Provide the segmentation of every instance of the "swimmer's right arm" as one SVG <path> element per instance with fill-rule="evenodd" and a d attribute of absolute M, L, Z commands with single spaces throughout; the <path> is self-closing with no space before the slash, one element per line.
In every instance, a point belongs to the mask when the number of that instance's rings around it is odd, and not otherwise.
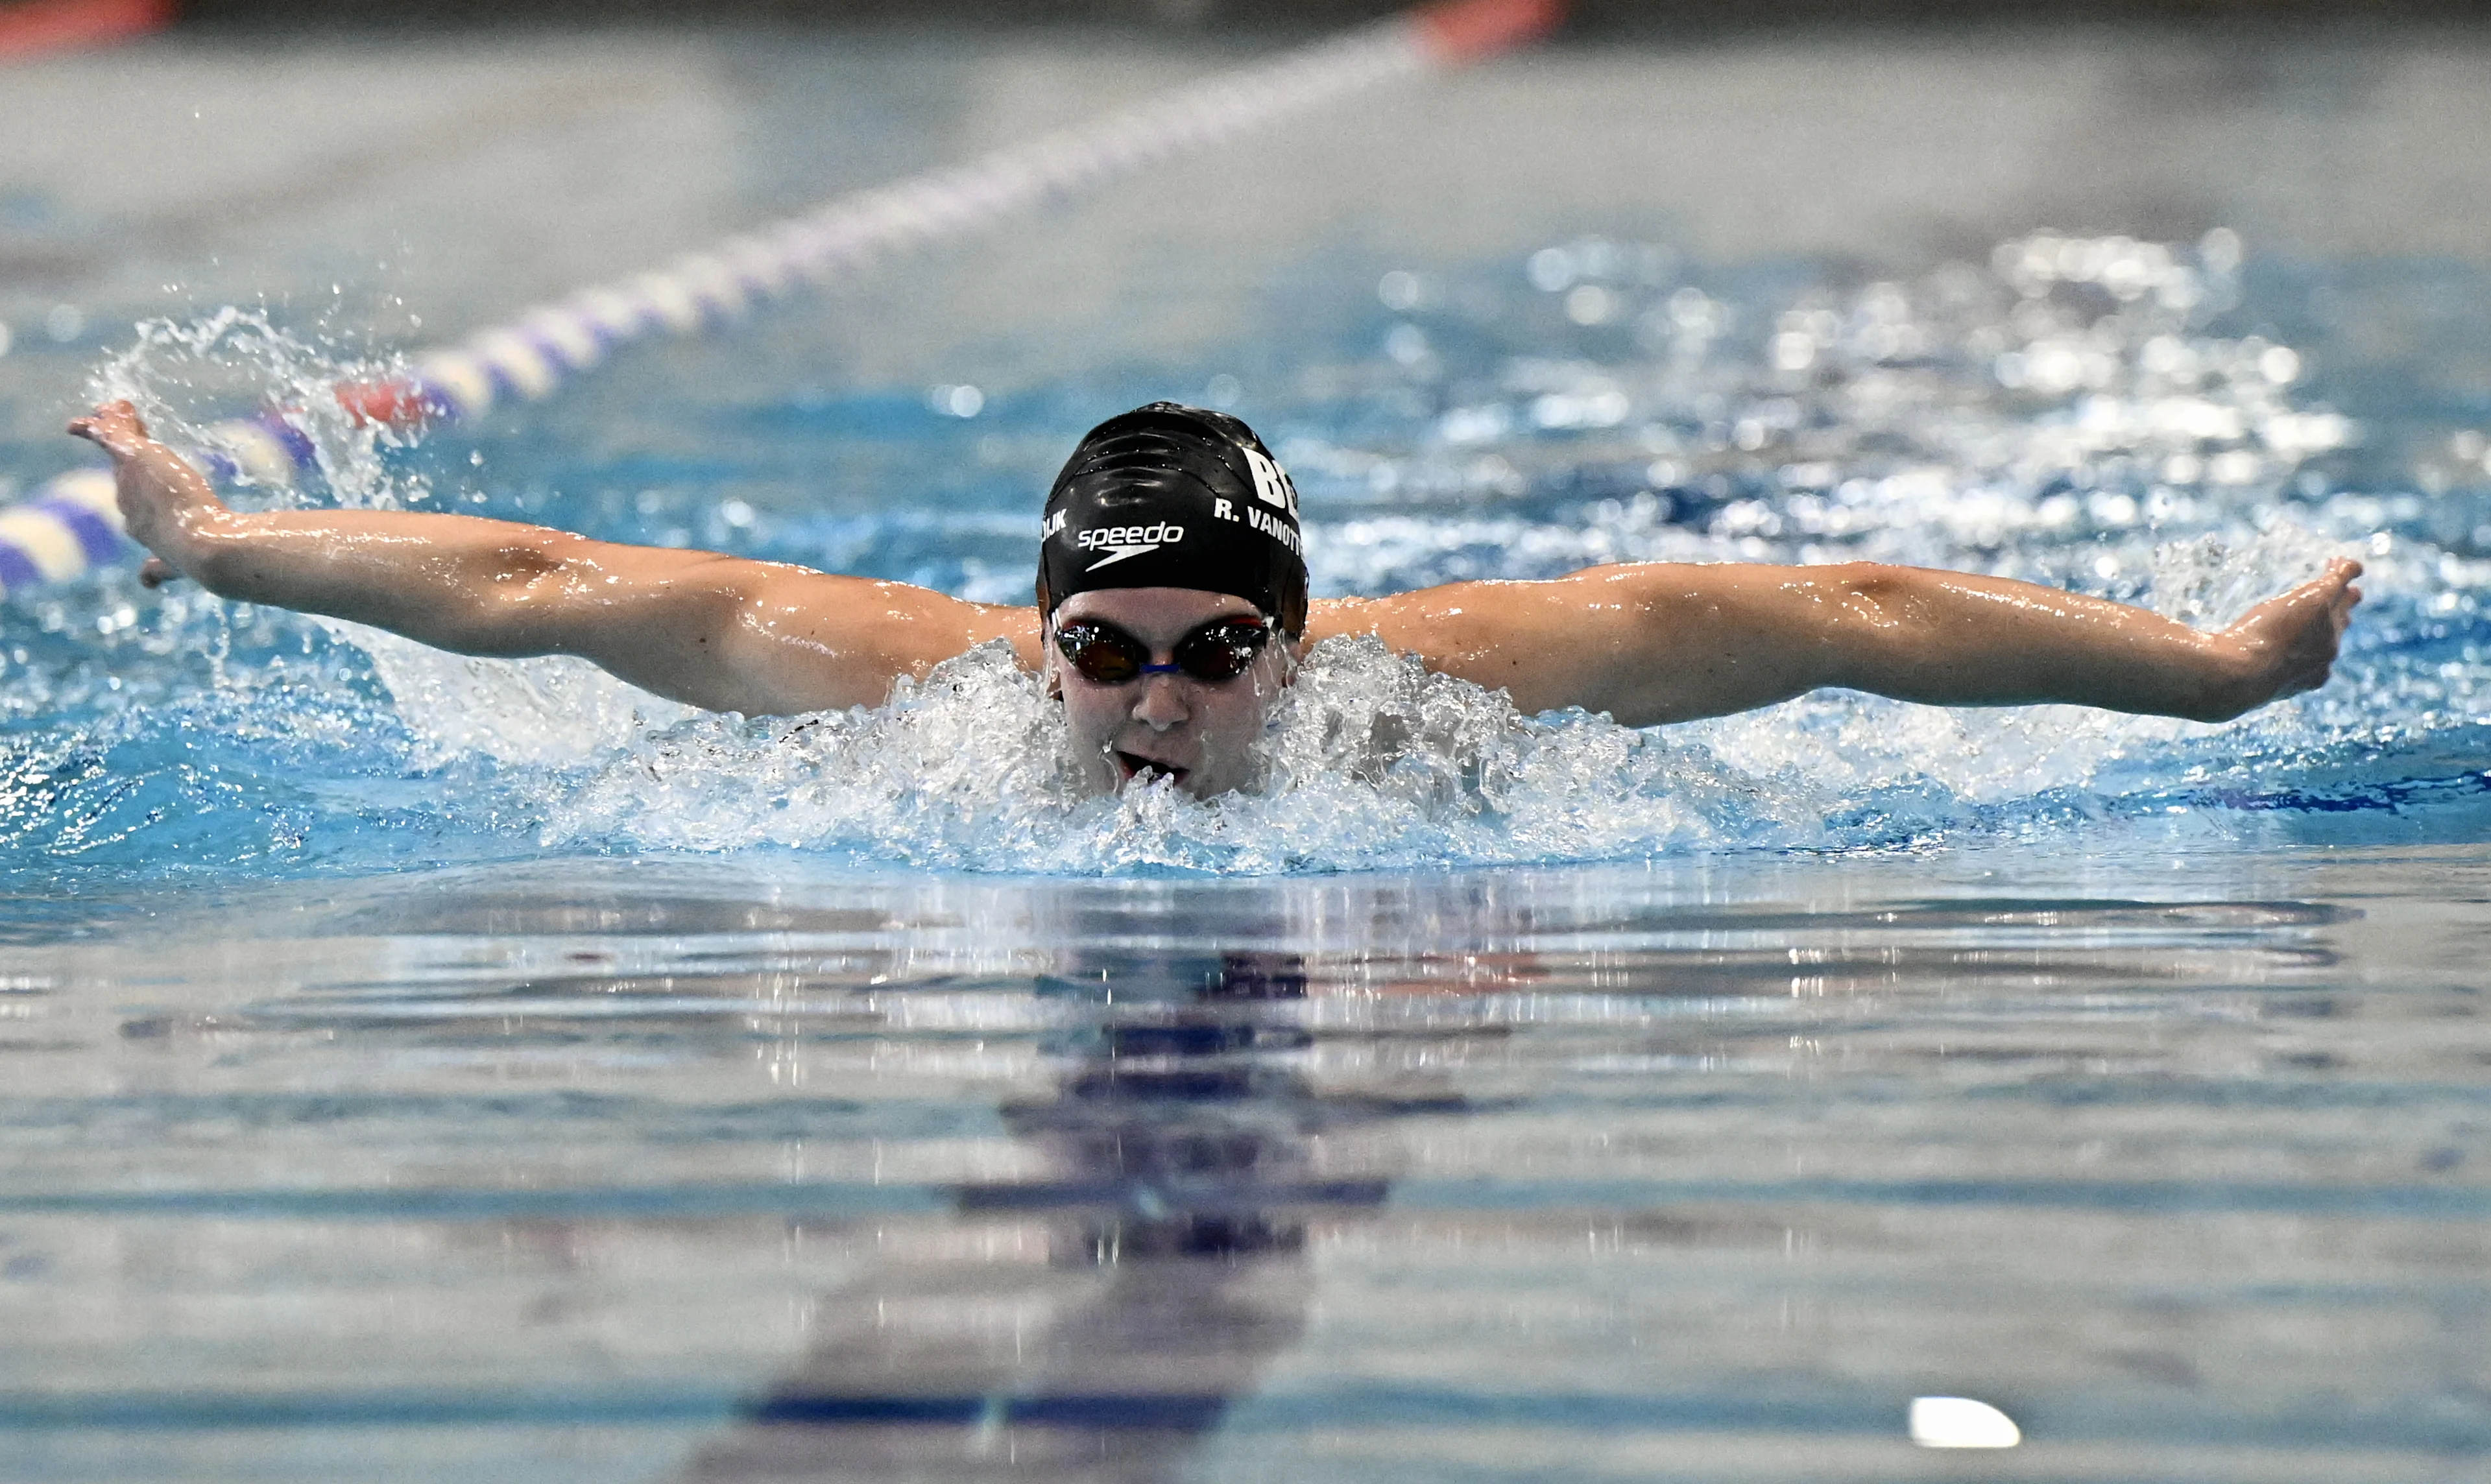
<path fill-rule="evenodd" d="M 1038 632 L 1032 609 L 968 603 L 925 589 L 703 552 L 603 543 L 560 531 L 471 516 L 391 511 L 321 510 L 248 513 L 225 508 L 197 470 L 152 437 L 129 402 L 109 402 L 70 426 L 112 455 L 119 503 L 130 535 L 155 554 L 140 575 L 151 586 L 177 575 L 191 578 L 220 596 L 367 624 L 458 654 L 509 657 L 566 653 L 587 658 L 639 687 L 697 707 L 763 715 L 883 702 L 894 682 L 992 638 L 1005 638 L 1035 667 Z"/>

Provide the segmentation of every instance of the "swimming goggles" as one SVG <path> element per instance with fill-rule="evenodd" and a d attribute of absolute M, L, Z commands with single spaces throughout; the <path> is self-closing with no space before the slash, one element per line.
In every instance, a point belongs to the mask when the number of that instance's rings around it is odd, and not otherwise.
<path fill-rule="evenodd" d="M 1172 647 L 1170 663 L 1150 663 L 1151 650 L 1142 641 L 1116 626 L 1099 620 L 1077 620 L 1059 626 L 1054 639 L 1059 653 L 1076 673 L 1092 683 L 1119 686 L 1152 674 L 1180 674 L 1208 684 L 1225 684 L 1243 674 L 1270 642 L 1273 629 L 1263 621 L 1238 618 L 1213 620 L 1188 631 Z"/>

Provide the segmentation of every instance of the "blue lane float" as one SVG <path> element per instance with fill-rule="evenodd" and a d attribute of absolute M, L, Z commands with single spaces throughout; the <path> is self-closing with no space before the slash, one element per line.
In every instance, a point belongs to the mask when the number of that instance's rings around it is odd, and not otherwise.
<path fill-rule="evenodd" d="M 114 562 L 130 552 L 116 506 L 113 476 L 104 469 L 85 468 L 64 474 L 40 486 L 32 498 L 0 511 L 0 596 L 25 588 L 73 579 L 94 567 Z"/>
<path fill-rule="evenodd" d="M 1419 9 L 1186 88 L 1156 101 L 957 165 L 836 199 L 818 210 L 680 258 L 667 266 L 529 307 L 454 344 L 416 354 L 407 379 L 339 384 L 337 400 L 357 419 L 403 429 L 475 420 L 505 401 L 540 399 L 630 341 L 691 334 L 737 319 L 763 303 L 870 269 L 877 260 L 952 239 L 1178 155 L 1200 150 L 1386 81 L 1466 65 L 1540 37 L 1562 16 L 1561 0 L 1457 0 Z M 129 555 L 107 471 L 82 468 L 44 483 L 24 502 L 0 511 L 0 594 L 66 580 Z M 196 458 L 212 480 L 284 485 L 311 466 L 317 451 L 291 412 L 275 408 L 210 425 Z"/>

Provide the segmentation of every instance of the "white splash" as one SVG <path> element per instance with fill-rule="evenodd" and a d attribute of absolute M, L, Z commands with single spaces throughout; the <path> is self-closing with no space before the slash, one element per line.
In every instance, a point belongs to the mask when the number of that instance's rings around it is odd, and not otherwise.
<path fill-rule="evenodd" d="M 1704 846 L 1769 847 L 1813 841 L 1820 833 L 1804 795 L 1756 786 L 1705 754 L 1578 713 L 1523 719 L 1503 696 L 1425 670 L 1371 639 L 1327 641 L 1311 653 L 1265 742 L 1266 786 L 1205 802 L 1164 784 L 1132 786 L 1114 798 L 1084 797 L 1069 765 L 1062 711 L 998 644 L 950 661 L 884 706 L 785 721 L 701 717 L 640 737 L 555 805 L 543 829 L 547 844 L 719 850 L 764 845 L 844 852 L 926 865 L 1086 873 L 1156 868 L 1244 873 L 1588 858 Z"/>
<path fill-rule="evenodd" d="M 157 438 L 193 456 L 224 444 L 218 424 L 254 407 L 276 413 L 287 428 L 308 440 L 314 453 L 313 467 L 326 492 L 283 486 L 265 487 L 262 498 L 272 508 L 329 502 L 355 508 L 397 509 L 422 493 L 422 480 L 385 469 L 379 450 L 404 440 L 398 432 L 353 417 L 335 394 L 341 382 L 392 379 L 405 371 L 401 360 L 357 355 L 337 344 L 316 344 L 274 323 L 266 311 L 227 307 L 190 322 L 160 319 L 139 322 L 131 344 L 109 358 L 90 376 L 88 393 L 96 401 L 126 398 L 135 405 Z M 247 472 L 240 480 L 246 489 L 253 484 Z"/>
<path fill-rule="evenodd" d="M 1250 873 L 1621 858 L 1710 849 L 1791 849 L 1875 843 L 1965 823 L 1968 809 L 2101 786 L 2106 770 L 2142 759 L 2149 771 L 2213 726 L 2066 708 L 1946 710 L 1832 691 L 1741 716 L 1640 732 L 1578 711 L 1524 718 L 1503 695 L 1427 670 L 1370 637 L 1330 640 L 1312 650 L 1263 740 L 1260 787 L 1204 802 L 1166 785 L 1137 785 L 1111 799 L 1086 796 L 1069 766 L 1062 711 L 1000 644 L 973 651 L 900 687 L 888 705 L 786 720 L 701 714 L 636 690 L 575 660 L 468 660 L 338 625 L 370 654 L 429 767 L 473 755 L 550 771 L 542 838 L 548 847 L 718 851 L 777 847 L 961 869 L 1092 873 L 1165 870 Z M 2313 568 L 2333 547 L 2304 532 L 2283 528 L 2238 550 L 2208 537 L 2159 553 L 2156 606 L 2209 624 Z M 2243 740 L 2300 736 L 2306 724 L 2291 704 L 2236 726 Z"/>
<path fill-rule="evenodd" d="M 364 651 L 413 736 L 413 762 L 430 770 L 479 755 L 506 765 L 564 768 L 597 764 L 658 727 L 671 726 L 697 714 L 694 709 L 662 699 L 618 680 L 586 660 L 566 656 L 505 660 L 454 655 L 375 628 L 322 618 L 314 621 L 332 635 Z"/>

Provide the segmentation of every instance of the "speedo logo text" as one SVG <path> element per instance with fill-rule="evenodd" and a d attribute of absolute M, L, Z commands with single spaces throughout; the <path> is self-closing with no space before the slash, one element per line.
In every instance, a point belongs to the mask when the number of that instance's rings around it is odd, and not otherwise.
<path fill-rule="evenodd" d="M 1108 553 L 1087 569 L 1093 570 L 1155 550 L 1163 545 L 1179 543 L 1185 538 L 1186 527 L 1169 521 L 1146 525 L 1095 528 L 1075 534 L 1076 544 L 1082 549 Z"/>

